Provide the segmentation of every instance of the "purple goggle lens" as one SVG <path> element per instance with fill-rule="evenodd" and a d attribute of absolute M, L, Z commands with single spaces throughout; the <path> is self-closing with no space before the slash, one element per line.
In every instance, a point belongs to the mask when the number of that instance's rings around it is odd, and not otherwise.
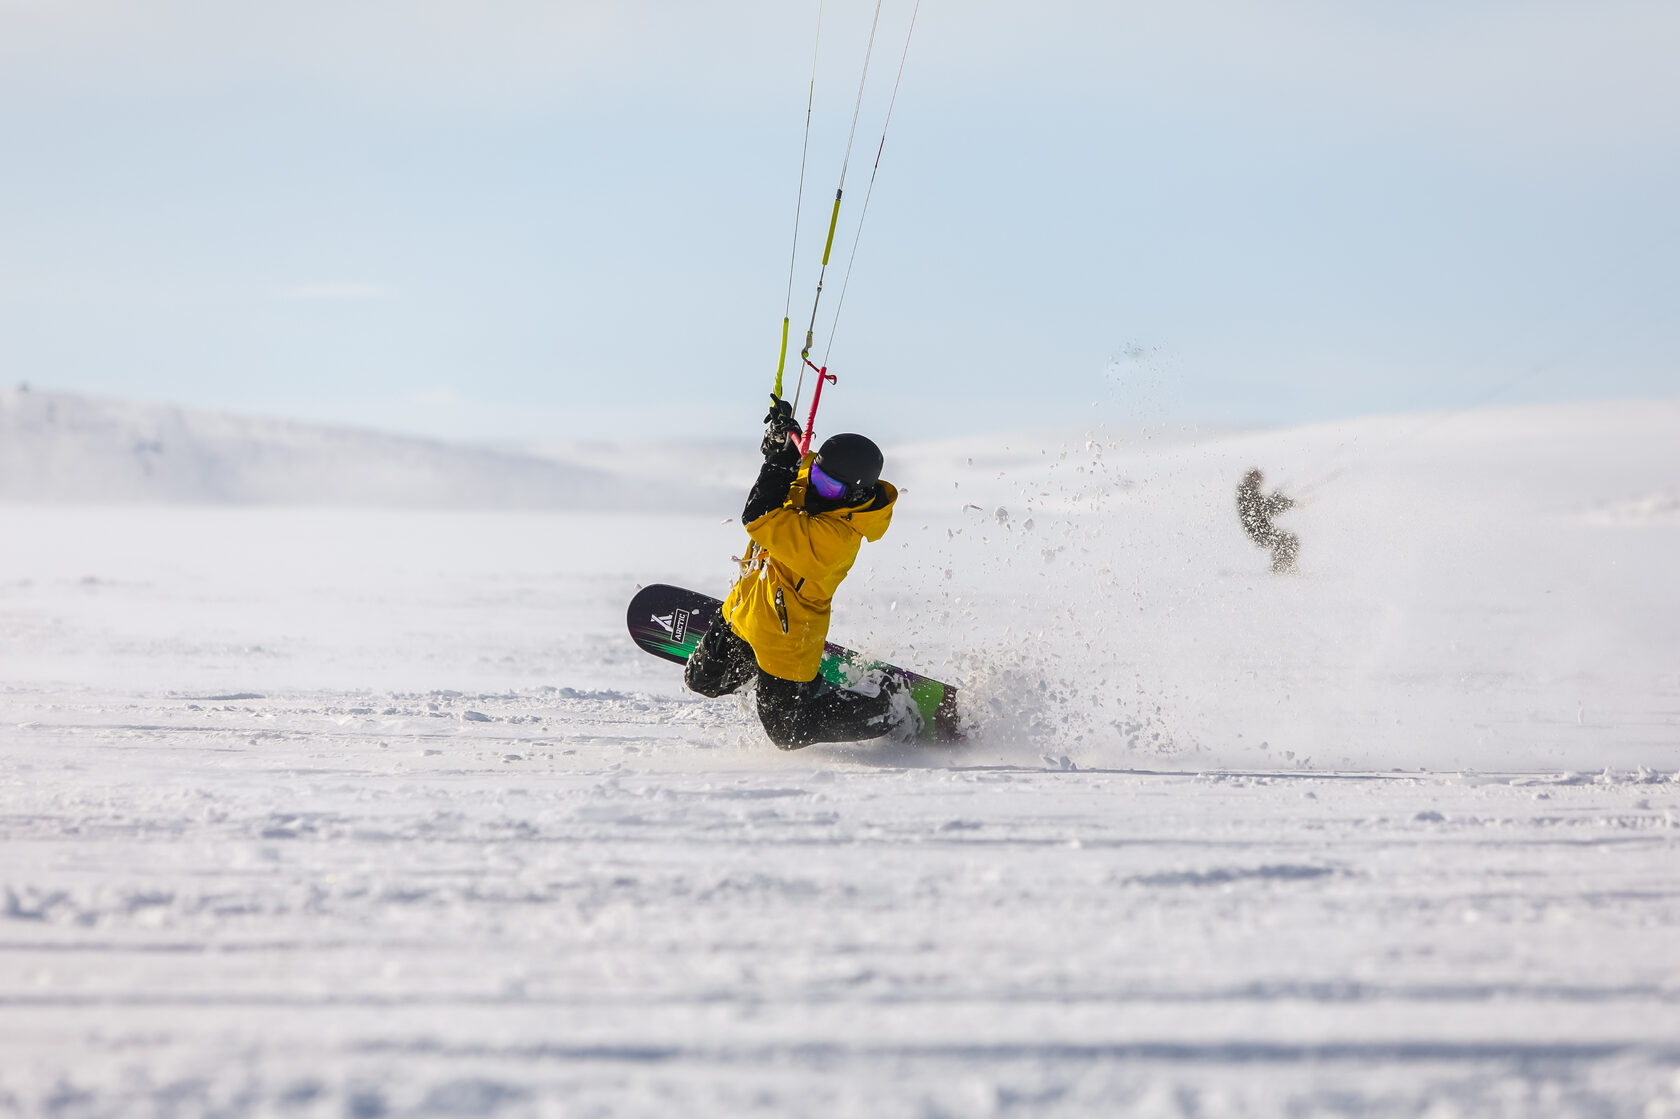
<path fill-rule="evenodd" d="M 820 496 L 825 499 L 832 500 L 840 498 L 846 494 L 848 488 L 845 483 L 835 480 L 822 471 L 817 464 L 813 461 L 809 474 L 810 480 Z"/>

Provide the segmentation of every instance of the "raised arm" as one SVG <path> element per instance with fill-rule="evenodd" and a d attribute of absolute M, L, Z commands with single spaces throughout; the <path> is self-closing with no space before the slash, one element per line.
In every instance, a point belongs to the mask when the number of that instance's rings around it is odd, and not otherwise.
<path fill-rule="evenodd" d="M 764 462 L 743 510 L 742 525 L 747 525 L 784 504 L 798 472 L 800 455 L 794 440 L 800 436 L 802 430 L 792 416 L 792 404 L 771 393 L 772 404 L 765 418 L 766 429 L 761 445 Z"/>

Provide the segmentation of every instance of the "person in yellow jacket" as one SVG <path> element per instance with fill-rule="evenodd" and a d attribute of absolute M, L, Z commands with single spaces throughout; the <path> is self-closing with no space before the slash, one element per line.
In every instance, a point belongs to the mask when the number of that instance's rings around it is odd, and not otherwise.
<path fill-rule="evenodd" d="M 787 402 L 773 396 L 761 450 L 766 458 L 741 516 L 751 542 L 738 579 L 722 606 L 722 623 L 710 627 L 691 655 L 684 674 L 688 688 L 710 698 L 730 694 L 755 681 L 757 710 L 767 735 L 782 749 L 795 749 L 817 742 L 873 739 L 900 729 L 918 731 L 920 718 L 903 677 L 889 673 L 872 694 L 835 687 L 818 678 L 833 596 L 851 568 L 863 542 L 880 540 L 890 523 L 898 491 L 879 477 L 884 459 L 877 445 L 860 434 L 832 435 L 815 454 L 802 456 L 795 441 L 801 434 Z"/>

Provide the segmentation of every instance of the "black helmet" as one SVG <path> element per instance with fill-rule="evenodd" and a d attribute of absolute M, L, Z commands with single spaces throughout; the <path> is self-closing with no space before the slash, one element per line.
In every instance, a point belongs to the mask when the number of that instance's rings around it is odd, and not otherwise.
<path fill-rule="evenodd" d="M 860 498 L 878 482 L 884 461 L 883 454 L 877 445 L 865 436 L 853 433 L 844 433 L 831 436 L 822 444 L 814 461 L 825 475 L 848 486 L 848 496 L 854 499 Z"/>

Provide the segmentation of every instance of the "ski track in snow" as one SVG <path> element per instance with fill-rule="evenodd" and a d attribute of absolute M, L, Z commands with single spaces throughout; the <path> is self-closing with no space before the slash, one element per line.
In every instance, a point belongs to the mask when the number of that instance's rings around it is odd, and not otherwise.
<path fill-rule="evenodd" d="M 0 1115 L 1309 1115 L 1680 1116 L 1680 593 L 1670 572 L 1680 530 L 1649 495 L 1676 492 L 1673 406 L 1499 412 L 1439 424 L 1408 418 L 1158 445 L 1108 437 L 900 451 L 906 499 L 887 541 L 866 550 L 836 609 L 836 637 L 956 679 L 977 715 L 971 743 L 935 750 L 884 743 L 774 751 L 742 700 L 701 701 L 623 635 L 622 607 L 637 582 L 723 588 L 741 531 L 718 516 L 56 508 L 7 509 L 0 565 Z M 1303 537 L 1301 573 L 1274 579 L 1237 529 L 1229 490 L 1251 464 L 1304 499 L 1284 523 Z"/>

